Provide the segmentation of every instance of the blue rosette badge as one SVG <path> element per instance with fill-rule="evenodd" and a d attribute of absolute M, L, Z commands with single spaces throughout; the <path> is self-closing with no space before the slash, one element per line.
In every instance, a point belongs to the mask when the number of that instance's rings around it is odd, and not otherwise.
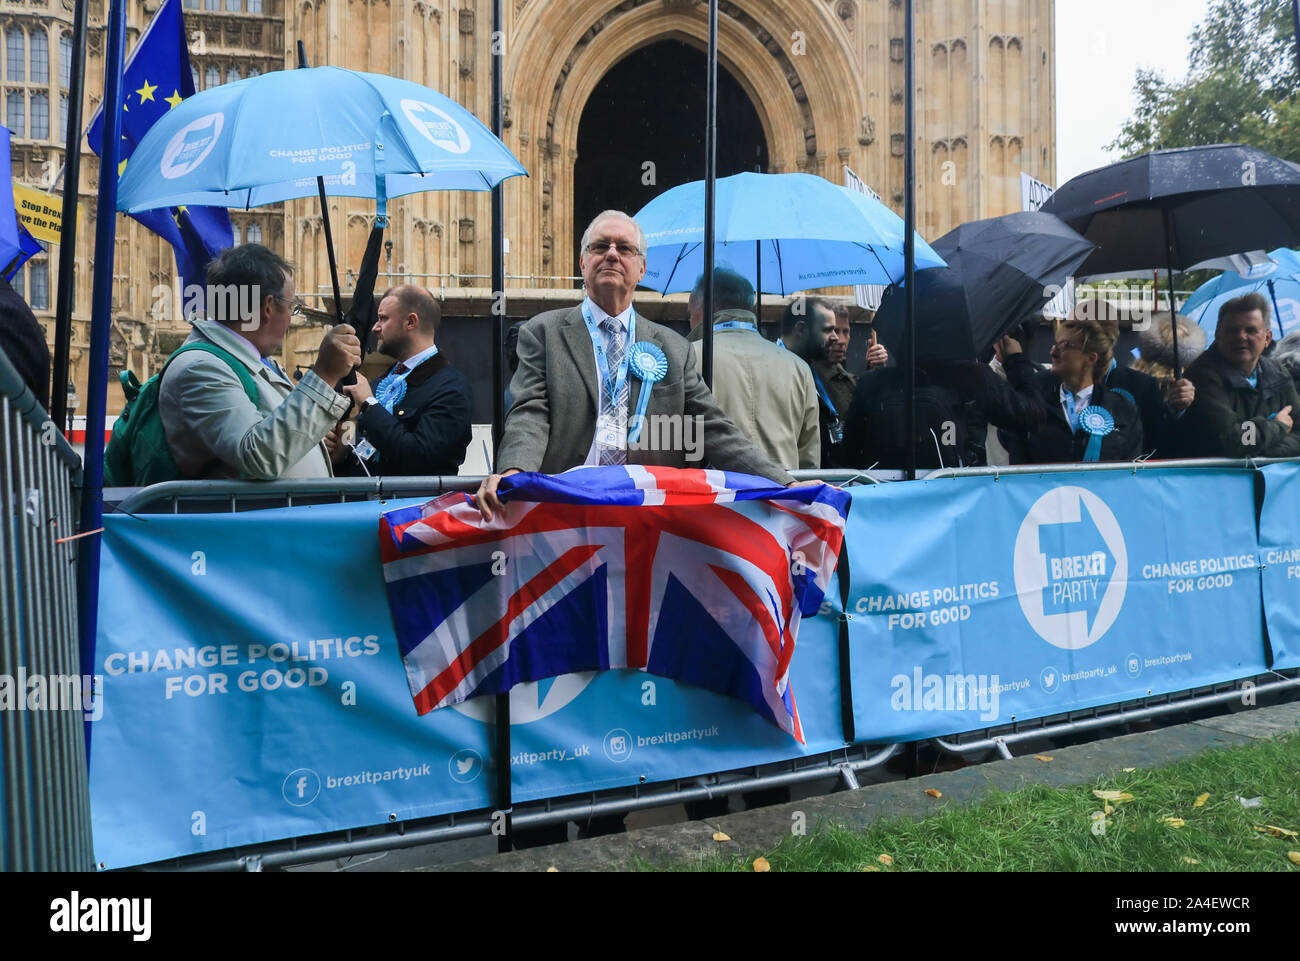
<path fill-rule="evenodd" d="M 1109 411 L 1100 406 L 1090 405 L 1079 412 L 1079 427 L 1090 435 L 1084 458 L 1084 462 L 1097 462 L 1100 458 L 1102 441 L 1104 437 L 1112 433 L 1116 427 L 1114 419 Z"/>
<path fill-rule="evenodd" d="M 658 346 L 650 342 L 638 341 L 631 346 L 629 358 L 629 368 L 644 384 L 650 385 L 661 380 L 666 376 L 668 368 L 666 356 Z M 637 408 L 631 420 L 628 438 L 630 445 L 638 440 L 643 426 L 651 389 L 642 389 L 639 393 Z"/>

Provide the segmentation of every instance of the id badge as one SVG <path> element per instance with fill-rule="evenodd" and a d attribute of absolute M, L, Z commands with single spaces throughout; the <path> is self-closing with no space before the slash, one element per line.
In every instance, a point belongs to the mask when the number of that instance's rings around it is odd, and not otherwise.
<path fill-rule="evenodd" d="M 370 444 L 368 440 L 363 439 L 355 445 L 354 450 L 355 454 L 362 460 L 369 460 L 378 451 Z"/>
<path fill-rule="evenodd" d="M 625 409 L 612 416 L 603 412 L 598 419 L 595 435 L 596 444 L 598 448 L 621 450 L 626 449 L 627 439 L 627 416 Z"/>
<path fill-rule="evenodd" d="M 844 426 L 843 421 L 837 418 L 830 423 L 828 427 L 829 437 L 831 444 L 839 444 L 843 442 L 844 436 Z"/>

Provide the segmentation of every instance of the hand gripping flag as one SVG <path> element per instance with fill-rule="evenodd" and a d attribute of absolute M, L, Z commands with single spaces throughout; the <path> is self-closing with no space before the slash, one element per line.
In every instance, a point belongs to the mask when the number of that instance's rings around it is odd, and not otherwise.
<path fill-rule="evenodd" d="M 158 118 L 195 92 L 189 59 L 181 0 L 166 0 L 136 45 L 125 67 L 122 85 L 123 107 L 119 178 L 139 142 Z M 218 207 L 181 207 L 145 211 L 130 215 L 172 245 L 183 287 L 204 286 L 207 264 L 217 252 L 233 245 L 233 232 L 228 210 Z M 87 132 L 89 147 L 99 155 L 103 136 L 103 109 L 97 112 Z"/>
<path fill-rule="evenodd" d="M 803 743 L 804 739 L 788 676 L 800 618 L 817 612 L 836 566 L 850 495 L 826 485 L 782 489 L 761 478 L 716 471 L 622 466 L 578 469 L 561 475 L 518 474 L 501 483 L 504 510 L 485 523 L 468 495 L 459 492 L 382 515 L 379 534 L 389 605 L 417 713 L 509 689 L 516 684 L 579 671 L 633 667 L 739 699 Z"/>

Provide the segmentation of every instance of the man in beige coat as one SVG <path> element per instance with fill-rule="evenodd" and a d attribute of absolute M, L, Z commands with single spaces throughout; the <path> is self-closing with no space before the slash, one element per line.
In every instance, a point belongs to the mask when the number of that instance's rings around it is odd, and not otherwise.
<path fill-rule="evenodd" d="M 217 318 L 197 321 L 186 343 L 205 342 L 222 349 L 247 370 L 257 388 L 258 404 L 253 405 L 231 365 L 219 357 L 196 349 L 182 354 L 168 366 L 160 388 L 159 411 L 169 449 L 184 479 L 235 478 L 264 480 L 332 476 L 332 458 L 341 453 L 336 426 L 349 401 L 332 386 L 360 362 L 360 343 L 351 325 L 338 325 L 326 334 L 314 364 L 295 385 L 270 356 L 279 350 L 294 314 L 300 311 L 289 263 L 258 243 L 224 250 L 209 268 L 210 314 Z"/>
<path fill-rule="evenodd" d="M 715 330 L 712 393 L 725 414 L 775 462 L 789 470 L 820 467 L 818 398 L 809 367 L 792 353 L 763 338 L 753 311 L 754 291 L 747 279 L 733 271 L 721 268 L 714 271 L 714 326 Z M 691 336 L 698 366 L 702 361 L 702 324 L 693 312 Z M 703 276 L 692 293 L 692 302 L 702 303 Z"/>

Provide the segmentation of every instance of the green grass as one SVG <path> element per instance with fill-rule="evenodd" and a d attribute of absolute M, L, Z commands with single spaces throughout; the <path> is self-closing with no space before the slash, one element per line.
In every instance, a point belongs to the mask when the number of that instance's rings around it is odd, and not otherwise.
<path fill-rule="evenodd" d="M 1119 773 L 1089 784 L 1063 788 L 1036 785 L 1010 792 L 994 792 L 975 805 L 942 807 L 946 801 L 936 801 L 937 813 L 920 820 L 887 819 L 859 832 L 840 825 L 822 825 L 804 837 L 788 837 L 771 849 L 731 855 L 725 842 L 694 861 L 665 867 L 677 871 L 752 871 L 755 857 L 765 857 L 774 871 L 1105 871 L 1300 871 L 1288 858 L 1289 851 L 1300 851 L 1300 837 L 1276 838 L 1255 830 L 1256 826 L 1272 825 L 1300 832 L 1300 734 L 1238 748 L 1208 752 L 1170 766 Z M 1106 803 L 1093 795 L 1093 789 L 1122 791 L 1133 795 L 1133 801 L 1112 805 L 1101 833 L 1094 833 L 1093 812 L 1102 811 Z M 1237 798 L 1263 798 L 1261 807 L 1245 808 Z M 1165 821 L 1167 817 L 1184 819 L 1184 827 L 1175 828 Z M 1193 804 L 1199 795 L 1210 794 L 1202 807 Z M 641 870 L 666 869 L 640 861 Z M 882 853 L 892 858 L 892 865 L 878 860 Z"/>

